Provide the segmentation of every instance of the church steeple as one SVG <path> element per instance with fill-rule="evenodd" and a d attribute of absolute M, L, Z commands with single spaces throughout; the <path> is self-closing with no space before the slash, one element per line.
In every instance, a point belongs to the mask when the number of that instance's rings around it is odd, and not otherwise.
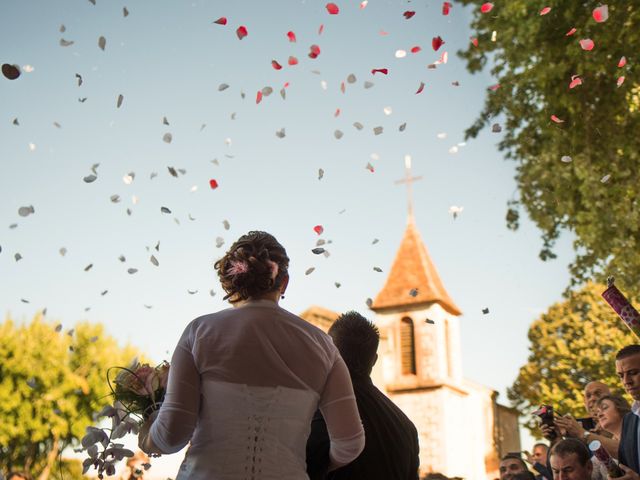
<path fill-rule="evenodd" d="M 410 211 L 406 230 L 390 272 L 384 286 L 373 302 L 371 309 L 376 312 L 387 311 L 393 309 L 406 308 L 415 309 L 431 303 L 437 303 L 451 315 L 458 316 L 462 314 L 445 289 L 436 269 L 415 225 L 412 213 Z"/>

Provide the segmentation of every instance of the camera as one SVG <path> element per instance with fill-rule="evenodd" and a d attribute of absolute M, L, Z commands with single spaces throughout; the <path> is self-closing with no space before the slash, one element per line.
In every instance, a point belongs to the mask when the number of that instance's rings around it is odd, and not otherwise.
<path fill-rule="evenodd" d="M 554 418 L 553 407 L 549 405 L 541 405 L 539 409 L 534 412 L 534 415 L 537 415 L 541 420 L 542 425 L 547 425 L 551 427 L 555 427 Z M 557 433 L 553 429 L 550 435 L 551 441 L 557 437 Z"/>

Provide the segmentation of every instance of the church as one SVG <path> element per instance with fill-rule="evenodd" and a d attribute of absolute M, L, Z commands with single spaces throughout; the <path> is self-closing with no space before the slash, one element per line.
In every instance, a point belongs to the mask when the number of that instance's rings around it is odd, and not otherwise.
<path fill-rule="evenodd" d="M 377 363 L 372 374 L 373 383 L 395 402 L 415 424 L 419 434 L 420 452 L 420 478 L 436 473 L 472 480 L 491 480 L 499 477 L 499 459 L 507 453 L 521 451 L 517 411 L 497 403 L 498 393 L 490 388 L 465 379 L 462 372 L 460 338 L 460 317 L 462 313 L 446 290 L 418 231 L 410 208 L 407 226 L 388 277 L 382 289 L 370 304 L 371 314 L 364 313 L 378 326 L 381 336 Z M 304 319 L 326 331 L 339 315 L 322 307 L 312 307 L 301 314 Z"/>

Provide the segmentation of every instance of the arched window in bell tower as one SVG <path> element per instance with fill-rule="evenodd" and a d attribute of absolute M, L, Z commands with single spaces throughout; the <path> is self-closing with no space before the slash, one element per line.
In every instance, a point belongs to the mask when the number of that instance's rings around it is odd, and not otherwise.
<path fill-rule="evenodd" d="M 402 375 L 415 375 L 416 373 L 415 338 L 414 333 L 414 325 L 412 319 L 408 317 L 404 317 L 401 321 L 400 326 L 400 342 L 401 364 L 401 371 Z"/>

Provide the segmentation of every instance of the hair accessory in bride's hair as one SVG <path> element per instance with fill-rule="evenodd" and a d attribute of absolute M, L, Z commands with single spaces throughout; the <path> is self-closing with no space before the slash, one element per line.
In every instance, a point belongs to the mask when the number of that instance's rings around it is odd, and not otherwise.
<path fill-rule="evenodd" d="M 246 261 L 232 260 L 230 262 L 230 267 L 227 271 L 227 273 L 234 276 L 239 274 L 246 273 L 248 270 L 248 264 Z"/>
<path fill-rule="evenodd" d="M 279 270 L 279 268 L 278 263 L 275 262 L 271 260 L 268 260 L 267 263 L 269 264 L 271 271 L 271 278 L 273 281 L 277 277 Z"/>

